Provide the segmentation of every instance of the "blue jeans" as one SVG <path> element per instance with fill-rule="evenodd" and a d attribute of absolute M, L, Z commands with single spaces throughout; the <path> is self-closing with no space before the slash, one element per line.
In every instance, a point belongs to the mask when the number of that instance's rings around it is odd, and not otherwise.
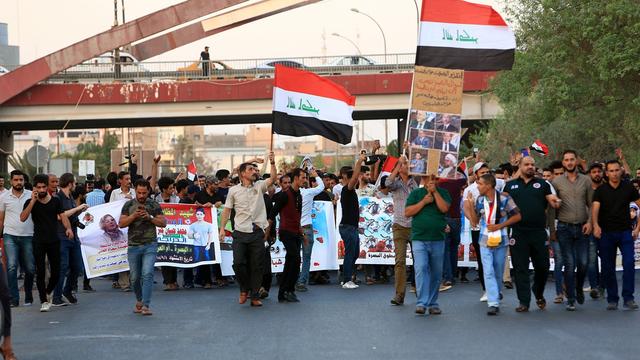
<path fill-rule="evenodd" d="M 412 244 L 414 259 L 414 267 L 416 282 L 417 301 L 416 306 L 429 307 L 438 307 L 437 299 L 438 299 L 439 286 L 442 278 L 442 273 L 445 249 L 445 241 L 419 241 L 413 240 Z"/>
<path fill-rule="evenodd" d="M 302 264 L 300 274 L 297 280 L 297 284 L 306 285 L 308 281 L 311 261 L 311 256 L 314 243 L 314 236 L 313 229 L 312 225 L 306 225 L 302 227 L 303 233 L 307 240 L 309 244 L 302 243 Z"/>
<path fill-rule="evenodd" d="M 598 251 L 598 244 L 596 238 L 592 235 L 590 235 L 589 238 L 588 267 L 588 277 L 591 289 L 597 289 L 601 286 L 599 276 Z"/>
<path fill-rule="evenodd" d="M 34 259 L 32 245 L 32 236 L 17 236 L 4 234 L 4 245 L 7 258 L 8 285 L 10 290 L 11 298 L 13 302 L 19 302 L 19 291 L 17 277 L 18 265 L 20 264 L 25 273 L 24 285 L 25 293 L 25 302 L 33 302 L 32 289 L 35 270 Z"/>
<path fill-rule="evenodd" d="M 559 242 L 556 238 L 556 241 L 550 241 L 550 245 L 553 251 L 554 265 L 554 278 L 556 291 L 556 295 L 558 296 L 563 294 L 563 269 L 564 263 Z"/>
<path fill-rule="evenodd" d="M 587 270 L 588 250 L 588 237 L 582 233 L 582 224 L 569 224 L 558 221 L 557 230 L 557 235 L 565 269 L 564 274 L 564 278 L 568 301 L 573 302 L 576 298 L 576 291 L 582 291 Z"/>
<path fill-rule="evenodd" d="M 506 259 L 507 246 L 503 246 L 494 248 L 489 248 L 484 246 L 480 246 L 481 258 L 483 266 L 483 273 L 487 297 L 487 303 L 489 307 L 499 307 L 500 301 L 500 294 L 503 281 L 504 268 Z"/>
<path fill-rule="evenodd" d="M 446 217 L 446 220 L 451 230 L 447 235 L 446 239 L 444 261 L 443 266 L 444 280 L 453 282 L 455 276 L 457 271 L 458 254 L 458 250 L 460 243 L 461 222 L 459 218 L 452 218 Z"/>
<path fill-rule="evenodd" d="M 601 259 L 602 273 L 602 279 L 607 290 L 607 303 L 617 303 L 619 299 L 616 272 L 616 249 L 619 248 L 622 254 L 623 270 L 623 281 L 622 294 L 624 302 L 634 300 L 635 273 L 634 264 L 634 242 L 630 230 L 619 232 L 603 232 L 599 244 L 599 250 Z"/>
<path fill-rule="evenodd" d="M 359 255 L 359 247 L 360 243 L 359 238 L 358 227 L 352 225 L 340 224 L 339 229 L 340 236 L 341 236 L 344 243 L 345 253 L 343 264 L 343 282 L 351 281 L 354 267 Z"/>
<path fill-rule="evenodd" d="M 156 257 L 158 244 L 156 242 L 138 246 L 128 246 L 128 261 L 130 269 L 130 282 L 136 297 L 136 300 L 143 303 L 143 306 L 149 306 L 152 292 L 154 272 L 154 268 Z"/>
<path fill-rule="evenodd" d="M 60 276 L 52 297 L 60 301 L 62 294 L 70 294 L 74 285 L 77 283 L 77 278 L 82 274 L 83 268 L 83 264 L 80 244 L 78 240 L 70 240 L 64 236 L 59 235 L 60 241 Z"/>

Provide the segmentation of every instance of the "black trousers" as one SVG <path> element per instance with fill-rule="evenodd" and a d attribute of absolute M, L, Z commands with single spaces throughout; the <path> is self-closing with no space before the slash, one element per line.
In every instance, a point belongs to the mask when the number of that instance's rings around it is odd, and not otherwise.
<path fill-rule="evenodd" d="M 536 299 L 542 299 L 550 267 L 549 254 L 547 240 L 547 234 L 545 229 L 534 229 L 525 231 L 513 229 L 512 236 L 515 242 L 510 248 L 512 262 L 514 270 L 517 296 L 521 305 L 529 306 L 532 291 Z M 530 258 L 534 269 L 534 282 L 532 287 L 530 284 L 529 263 Z"/>
<path fill-rule="evenodd" d="M 178 268 L 174 267 L 163 266 L 161 269 L 163 278 L 163 284 L 167 285 L 168 284 L 172 284 L 177 283 L 177 272 Z M 184 284 L 193 284 L 193 268 L 183 268 L 183 280 Z"/>
<path fill-rule="evenodd" d="M 43 243 L 33 242 L 33 249 L 36 271 L 36 283 L 41 303 L 47 302 L 47 295 L 53 292 L 59 280 L 60 272 L 60 240 L 49 243 Z M 45 287 L 46 264 L 45 259 L 48 259 L 50 268 L 50 276 L 48 284 Z"/>
<path fill-rule="evenodd" d="M 235 230 L 232 234 L 233 240 L 232 248 L 233 252 L 233 268 L 240 287 L 241 291 L 250 292 L 252 299 L 259 299 L 258 291 L 261 285 L 263 274 L 263 269 L 265 249 L 264 242 L 264 233 L 262 229 L 257 229 L 250 233 L 246 233 Z"/>
<path fill-rule="evenodd" d="M 0 263 L 0 291 L 1 311 L 0 336 L 5 337 L 11 336 L 11 309 L 10 305 L 11 297 L 10 292 L 8 287 L 7 276 L 4 270 L 4 266 Z"/>
<path fill-rule="evenodd" d="M 478 265 L 478 273 L 483 291 L 486 291 L 483 273 L 483 266 L 481 258 L 480 247 L 479 243 L 480 231 L 471 230 L 472 243 L 473 247 L 476 254 Z"/>
<path fill-rule="evenodd" d="M 279 290 L 279 294 L 286 292 L 295 292 L 295 285 L 299 276 L 301 261 L 301 254 L 300 256 L 302 242 L 303 238 L 302 234 L 297 234 L 281 229 L 279 233 L 280 235 L 280 240 L 283 244 L 286 250 L 285 263 L 281 279 Z"/>
<path fill-rule="evenodd" d="M 265 252 L 263 266 L 263 271 L 262 286 L 267 292 L 270 291 L 273 276 L 271 268 L 271 251 L 270 247 L 265 247 Z"/>

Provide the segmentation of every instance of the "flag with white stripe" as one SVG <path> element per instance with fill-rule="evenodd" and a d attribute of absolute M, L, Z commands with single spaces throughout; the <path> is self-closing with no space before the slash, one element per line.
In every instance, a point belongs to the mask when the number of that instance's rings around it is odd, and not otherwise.
<path fill-rule="evenodd" d="M 298 137 L 312 135 L 319 135 L 341 144 L 350 144 L 353 131 L 353 123 L 352 114 L 355 104 L 355 98 L 341 86 L 327 79 L 310 72 L 276 65 L 273 93 L 273 123 L 272 128 L 274 133 Z"/>
<path fill-rule="evenodd" d="M 516 43 L 514 34 L 497 11 L 490 6 L 477 4 L 461 0 L 423 0 L 420 30 L 416 59 L 416 65 L 431 67 L 476 71 L 486 71 L 507 70 L 512 68 Z"/>

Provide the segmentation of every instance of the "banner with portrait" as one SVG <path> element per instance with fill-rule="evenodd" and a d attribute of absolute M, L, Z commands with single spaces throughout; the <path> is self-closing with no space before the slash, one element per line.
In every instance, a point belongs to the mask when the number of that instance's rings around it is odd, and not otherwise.
<path fill-rule="evenodd" d="M 395 251 L 392 228 L 393 222 L 393 200 L 391 196 L 377 197 L 364 196 L 359 198 L 360 216 L 360 220 L 358 229 L 359 233 L 360 247 L 359 245 L 360 252 L 355 264 L 382 265 L 395 265 Z M 344 243 L 337 229 L 336 233 L 338 240 L 338 260 L 341 265 L 344 260 L 345 250 Z M 413 263 L 411 255 L 410 246 L 407 246 L 406 260 L 408 265 L 412 265 Z M 342 215 L 342 209 L 338 202 L 338 206 L 336 223 L 338 228 Z"/>
<path fill-rule="evenodd" d="M 219 264 L 221 258 L 218 231 L 217 213 L 211 209 L 188 204 L 175 204 L 161 203 L 161 207 L 167 223 L 166 228 L 157 228 L 158 253 L 156 259 L 156 266 L 167 266 L 185 268 L 192 268 L 202 265 Z"/>
<path fill-rule="evenodd" d="M 91 207 L 80 215 L 79 220 L 84 225 L 84 229 L 78 228 L 78 235 L 81 245 L 81 249 L 85 271 L 87 278 L 92 278 L 121 272 L 129 270 L 127 255 L 128 242 L 127 233 L 127 228 L 120 229 L 118 223 L 122 208 L 126 200 L 122 200 L 93 207 Z"/>
<path fill-rule="evenodd" d="M 416 66 L 413 81 L 411 108 L 409 114 L 409 120 L 405 137 L 409 144 L 408 156 L 411 175 L 436 175 L 443 178 L 453 178 L 460 176 L 456 170 L 459 160 L 459 153 L 461 134 L 461 120 L 464 71 Z"/>
<path fill-rule="evenodd" d="M 314 232 L 314 242 L 311 257 L 310 271 L 333 270 L 338 269 L 337 256 L 337 252 L 333 203 L 326 201 L 314 201 L 312 212 L 312 224 Z M 233 239 L 231 236 L 230 228 L 221 244 L 222 250 L 222 275 L 227 276 L 234 275 L 233 266 L 233 254 L 232 247 Z M 271 269 L 273 273 L 279 273 L 283 271 L 285 262 L 286 252 L 283 243 L 280 241 L 276 231 L 276 240 L 270 248 L 271 262 Z M 279 216 L 276 219 L 276 230 L 279 226 Z"/>

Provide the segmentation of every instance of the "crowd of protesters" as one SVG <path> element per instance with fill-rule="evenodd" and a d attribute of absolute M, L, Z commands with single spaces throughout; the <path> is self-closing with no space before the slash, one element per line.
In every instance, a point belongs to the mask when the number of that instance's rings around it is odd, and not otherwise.
<path fill-rule="evenodd" d="M 621 250 L 623 271 L 622 304 L 626 309 L 638 309 L 634 299 L 634 242 L 639 232 L 640 167 L 633 175 L 620 150 L 616 160 L 588 163 L 571 150 L 564 151 L 560 159 L 541 169 L 533 157 L 513 155 L 510 161 L 493 169 L 478 157 L 464 159 L 469 168 L 459 167 L 457 176 L 439 179 L 434 176 L 412 177 L 410 161 L 402 155 L 390 175 L 378 178 L 385 155 L 376 155 L 379 145 L 370 153 L 363 151 L 353 166 L 342 167 L 337 175 L 310 167 L 278 169 L 272 152 L 267 159 L 251 159 L 231 171 L 220 169 L 214 174 L 189 180 L 181 173 L 175 177 L 158 176 L 159 156 L 154 159 L 151 176 L 139 176 L 134 155 L 127 171 L 109 173 L 104 179 L 88 176 L 85 184 L 78 184 L 73 174 L 38 174 L 31 179 L 18 169 L 8 176 L 9 188 L 0 194 L 0 217 L 6 261 L 6 282 L 1 275 L 4 344 L 0 348 L 10 352 L 10 307 L 20 306 L 32 306 L 34 278 L 42 312 L 77 303 L 78 281 L 84 270 L 78 237 L 79 215 L 89 207 L 126 199 L 119 219 L 104 220 L 114 237 L 125 236 L 118 228 L 128 227 L 128 256 L 130 271 L 112 276 L 112 288 L 134 292 L 136 299 L 134 312 L 149 316 L 157 247 L 156 228 L 167 226 L 159 203 L 183 203 L 221 210 L 220 237 L 226 236 L 225 227 L 231 220 L 235 277 L 224 277 L 218 264 L 182 270 L 182 288 L 214 288 L 239 283 L 239 302 L 258 307 L 268 297 L 272 281 L 269 248 L 275 240 L 275 218 L 280 215 L 279 236 L 287 252 L 283 274 L 279 275 L 278 302 L 300 302 L 296 293 L 308 291 L 308 285 L 331 283 L 328 271 L 310 272 L 310 260 L 314 241 L 311 214 L 313 200 L 329 201 L 342 206 L 342 218 L 338 226 L 344 249 L 344 260 L 338 280 L 343 289 L 357 289 L 363 280 L 369 286 L 395 278 L 393 305 L 404 305 L 408 282 L 410 291 L 416 293 L 416 314 L 441 314 L 437 295 L 458 283 L 467 283 L 468 269 L 457 266 L 461 233 L 470 232 L 482 294 L 480 301 L 487 301 L 489 315 L 498 315 L 504 287 L 513 289 L 512 274 L 519 304 L 515 311 L 528 312 L 533 294 L 535 305 L 542 310 L 548 305 L 543 295 L 550 268 L 550 258 L 554 260 L 555 303 L 565 303 L 568 312 L 585 302 L 584 283 L 588 279 L 593 300 L 606 296 L 607 310 L 616 310 L 620 299 L 615 272 L 617 248 Z M 392 197 L 394 202 L 393 231 L 395 266 L 358 266 L 360 213 L 359 198 L 365 196 Z M 163 290 L 172 291 L 180 289 L 177 267 L 162 267 Z M 95 291 L 85 275 L 81 290 Z M 407 248 L 412 252 L 414 266 L 406 266 Z M 358 271 L 364 271 L 364 278 L 359 280 Z M 24 280 L 20 289 L 18 279 Z"/>

